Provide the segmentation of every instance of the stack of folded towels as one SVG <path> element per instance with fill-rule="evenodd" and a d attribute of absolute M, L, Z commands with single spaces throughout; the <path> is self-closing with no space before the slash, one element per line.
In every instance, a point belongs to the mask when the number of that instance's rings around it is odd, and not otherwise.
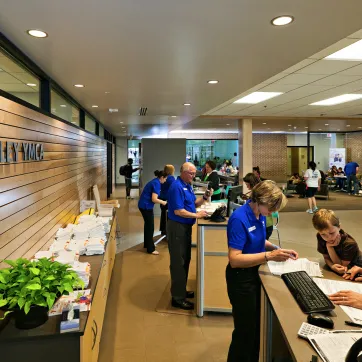
<path fill-rule="evenodd" d="M 72 267 L 71 270 L 75 271 L 79 277 L 84 283 L 84 288 L 87 288 L 89 284 L 91 269 L 90 263 L 86 262 L 74 262 Z"/>
<path fill-rule="evenodd" d="M 104 254 L 105 250 L 104 246 L 105 242 L 104 239 L 97 237 L 93 238 L 89 238 L 86 248 L 86 255 L 89 255 Z"/>

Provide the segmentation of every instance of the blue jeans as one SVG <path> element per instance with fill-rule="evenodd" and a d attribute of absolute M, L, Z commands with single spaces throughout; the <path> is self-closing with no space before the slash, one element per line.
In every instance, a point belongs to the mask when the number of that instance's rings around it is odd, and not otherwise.
<path fill-rule="evenodd" d="M 357 195 L 359 192 L 359 184 L 357 178 L 355 174 L 350 174 L 352 175 L 347 175 L 347 189 L 348 193 L 351 193 L 351 184 L 353 181 L 354 185 L 354 195 Z"/>

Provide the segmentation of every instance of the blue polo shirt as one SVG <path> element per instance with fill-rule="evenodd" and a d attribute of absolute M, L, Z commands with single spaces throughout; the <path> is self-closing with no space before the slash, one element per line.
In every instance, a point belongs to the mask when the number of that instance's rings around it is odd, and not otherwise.
<path fill-rule="evenodd" d="M 150 210 L 154 208 L 154 204 L 152 201 L 152 194 L 154 193 L 158 195 L 160 194 L 161 188 L 161 184 L 158 178 L 154 178 L 154 179 L 147 183 L 143 190 L 138 203 L 138 207 L 141 209 L 145 209 Z"/>
<path fill-rule="evenodd" d="M 168 194 L 168 219 L 184 224 L 194 224 L 196 219 L 194 218 L 185 218 L 175 215 L 174 211 L 184 209 L 189 212 L 196 213 L 196 208 L 195 203 L 196 197 L 194 193 L 191 185 L 186 183 L 179 177 L 172 184 L 169 189 Z"/>
<path fill-rule="evenodd" d="M 228 223 L 227 230 L 228 246 L 235 249 L 240 250 L 245 254 L 257 254 L 255 253 L 265 252 L 266 231 L 266 220 L 265 216 L 259 215 L 259 219 L 257 219 L 250 206 L 250 199 L 245 204 L 232 213 Z"/>
<path fill-rule="evenodd" d="M 350 162 L 346 164 L 344 169 L 346 176 L 355 175 L 356 175 L 356 168 L 359 167 L 358 163 L 354 162 Z"/>
<path fill-rule="evenodd" d="M 160 197 L 162 200 L 167 200 L 168 194 L 169 189 L 171 185 L 175 180 L 174 176 L 170 175 L 169 175 L 166 180 L 161 186 L 161 190 Z"/>

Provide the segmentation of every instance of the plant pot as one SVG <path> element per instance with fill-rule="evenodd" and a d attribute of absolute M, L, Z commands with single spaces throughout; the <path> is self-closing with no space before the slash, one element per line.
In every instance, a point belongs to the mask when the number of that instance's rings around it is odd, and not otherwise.
<path fill-rule="evenodd" d="M 15 324 L 16 328 L 21 329 L 30 329 L 35 328 L 45 323 L 48 319 L 48 308 L 44 307 L 36 306 L 32 306 L 30 309 L 28 314 L 25 314 L 24 310 L 17 310 L 14 312 Z"/>

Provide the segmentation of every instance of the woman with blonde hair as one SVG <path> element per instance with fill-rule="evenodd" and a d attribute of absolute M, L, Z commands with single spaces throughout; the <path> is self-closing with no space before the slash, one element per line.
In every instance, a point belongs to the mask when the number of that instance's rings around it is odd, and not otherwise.
<path fill-rule="evenodd" d="M 251 198 L 231 215 L 227 226 L 228 252 L 229 263 L 226 269 L 227 288 L 234 319 L 234 327 L 227 362 L 259 362 L 260 332 L 260 295 L 261 285 L 258 270 L 259 266 L 270 261 L 282 262 L 290 259 L 298 259 L 298 254 L 293 250 L 281 249 L 266 240 L 266 216 L 283 208 L 288 201 L 274 181 L 266 180 L 255 185 L 251 192 Z"/>
<path fill-rule="evenodd" d="M 167 201 L 168 193 L 168 191 L 171 185 L 175 180 L 174 174 L 175 170 L 174 166 L 170 164 L 168 164 L 164 166 L 164 172 L 167 176 L 167 179 L 165 183 L 161 185 L 161 189 L 160 198 L 162 200 Z M 160 205 L 161 210 L 160 227 L 161 235 L 166 235 L 167 215 L 168 204 L 164 205 Z"/>

